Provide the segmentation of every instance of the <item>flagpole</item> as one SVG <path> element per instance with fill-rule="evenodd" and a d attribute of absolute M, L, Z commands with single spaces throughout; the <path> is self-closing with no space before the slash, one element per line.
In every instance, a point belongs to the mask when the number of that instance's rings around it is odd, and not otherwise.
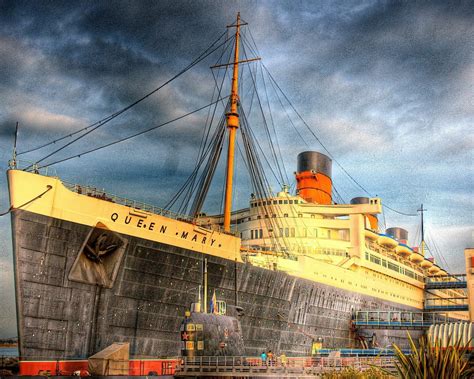
<path fill-rule="evenodd" d="M 204 299 L 204 313 L 207 313 L 207 258 L 205 258 L 204 261 Z"/>

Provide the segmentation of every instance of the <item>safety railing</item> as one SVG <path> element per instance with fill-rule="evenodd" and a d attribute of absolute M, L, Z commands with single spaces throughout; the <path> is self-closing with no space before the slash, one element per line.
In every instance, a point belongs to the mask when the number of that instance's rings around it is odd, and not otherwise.
<path fill-rule="evenodd" d="M 393 357 L 288 357 L 263 360 L 258 357 L 214 357 L 203 356 L 190 358 L 186 357 L 182 359 L 175 372 L 175 376 L 207 376 L 211 373 L 221 374 L 226 372 L 234 377 L 256 374 L 259 375 L 284 375 L 288 374 L 297 375 L 315 375 L 323 373 L 327 371 L 338 371 L 350 367 L 362 371 L 371 368 L 375 366 L 389 370 L 395 369 Z"/>
<path fill-rule="evenodd" d="M 429 298 L 425 299 L 424 309 L 430 311 L 465 311 L 469 309 L 468 298 L 464 296 L 458 296 L 460 297 L 443 298 L 439 297 L 435 298 Z"/>
<path fill-rule="evenodd" d="M 61 180 L 61 183 L 72 192 L 107 201 L 126 206 L 134 209 L 139 210 L 185 222 L 194 224 L 201 227 L 223 233 L 224 229 L 221 225 L 203 222 L 188 215 L 179 213 L 140 201 L 130 199 L 107 192 L 103 189 L 87 185 L 80 185 Z M 57 177 L 56 171 L 52 168 L 45 167 L 45 168 L 38 167 L 35 163 L 22 160 L 22 161 L 16 160 L 18 161 L 10 161 L 9 164 L 10 168 L 21 169 L 29 168 L 27 171 L 46 176 Z M 237 227 L 231 229 L 231 234 L 235 234 Z"/>
<path fill-rule="evenodd" d="M 395 311 L 358 311 L 353 321 L 354 325 L 383 329 L 383 328 L 392 329 L 408 329 L 429 328 L 431 325 L 439 323 L 445 323 L 450 320 L 446 314 L 440 314 L 429 312 L 417 312 Z"/>
<path fill-rule="evenodd" d="M 466 274 L 449 274 L 451 275 L 435 276 L 429 276 L 425 278 L 425 289 L 460 289 L 467 288 Z"/>

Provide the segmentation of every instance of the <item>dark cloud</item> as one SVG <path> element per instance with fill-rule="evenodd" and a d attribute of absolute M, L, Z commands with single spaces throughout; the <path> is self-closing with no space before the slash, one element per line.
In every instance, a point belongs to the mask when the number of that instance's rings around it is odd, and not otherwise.
<path fill-rule="evenodd" d="M 182 69 L 232 23 L 238 10 L 250 25 L 244 39 L 250 43 L 254 38 L 259 48 L 258 53 L 247 51 L 248 56 L 258 54 L 296 107 L 336 158 L 363 186 L 395 208 L 412 213 L 421 201 L 430 206 L 430 226 L 443 238 L 440 244 L 459 266 L 462 261 L 455 257 L 466 243 L 462 236 L 473 222 L 472 192 L 473 150 L 472 140 L 467 137 L 473 121 L 473 7 L 470 1 L 368 1 L 364 2 L 332 1 L 314 3 L 309 1 L 240 1 L 232 2 L 200 1 L 116 1 L 112 3 L 104 1 L 5 1 L 0 3 L 0 157 L 5 168 L 10 155 L 15 122 L 20 121 L 19 150 L 25 150 L 81 128 L 124 107 L 160 85 Z M 204 110 L 190 118 L 106 150 L 102 150 L 55 166 L 60 176 L 68 181 L 93 185 L 117 194 L 163 206 L 189 175 L 194 165 L 207 114 Z M 218 59 L 214 55 L 146 101 L 48 161 L 67 157 L 172 119 L 211 102 L 214 80 L 209 67 Z M 296 155 L 300 150 L 323 149 L 294 114 L 289 115 L 298 130 L 290 126 L 287 114 L 276 97 L 270 93 L 275 124 L 288 177 L 294 172 Z M 335 164 L 334 183 L 346 200 L 361 194 L 361 190 Z M 250 192 L 244 166 L 240 162 L 236 193 L 238 206 L 246 206 Z M 223 174 L 220 166 L 206 206 L 214 212 L 220 209 Z M 255 101 L 250 118 L 264 150 L 269 151 L 258 113 Z M 416 230 L 417 221 L 388 212 L 389 223 Z M 54 145 L 21 158 L 36 160 L 58 147 Z M 3 175 L 1 204 L 8 204 L 5 179 Z M 456 236 L 457 243 L 439 230 L 448 230 Z M 0 227 L 7 234 L 8 223 L 3 222 Z"/>

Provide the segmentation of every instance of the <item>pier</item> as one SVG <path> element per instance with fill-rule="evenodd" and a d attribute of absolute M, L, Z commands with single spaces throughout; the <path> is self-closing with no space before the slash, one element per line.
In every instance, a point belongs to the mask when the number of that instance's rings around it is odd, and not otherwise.
<path fill-rule="evenodd" d="M 292 378 L 319 377 L 328 372 L 342 371 L 347 368 L 352 368 L 362 371 L 369 369 L 375 366 L 394 372 L 395 372 L 394 358 L 390 357 L 290 357 L 283 360 L 279 358 L 263 362 L 259 357 L 203 357 L 184 358 L 176 368 L 175 377 L 181 378 L 192 377 L 216 377 L 251 378 L 257 377 Z"/>

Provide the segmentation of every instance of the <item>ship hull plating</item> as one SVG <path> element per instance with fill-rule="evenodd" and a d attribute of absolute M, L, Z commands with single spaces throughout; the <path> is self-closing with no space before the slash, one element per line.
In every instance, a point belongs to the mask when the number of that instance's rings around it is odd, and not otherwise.
<path fill-rule="evenodd" d="M 17 312 L 20 352 L 23 359 L 53 359 L 83 358 L 93 354 L 114 342 L 130 342 L 131 355 L 143 357 L 164 357 L 177 356 L 181 348 L 179 329 L 184 313 L 197 298 L 198 288 L 202 282 L 203 254 L 153 241 L 121 234 L 114 237 L 119 247 L 114 258 L 97 259 L 101 265 L 108 259 L 110 267 L 100 270 L 111 273 L 103 283 L 88 277 L 89 262 L 80 256 L 93 232 L 91 227 L 16 209 L 12 214 Z M 414 310 L 409 307 L 295 277 L 280 271 L 272 271 L 208 255 L 208 300 L 215 289 L 218 300 L 225 300 L 231 310 L 236 298 L 244 314 L 240 316 L 247 355 L 257 355 L 269 349 L 289 355 L 307 355 L 310 351 L 312 337 L 323 337 L 325 347 L 358 347 L 355 333 L 351 326 L 352 311 L 362 309 L 393 310 Z M 382 348 L 391 343 L 406 344 L 406 331 L 376 331 L 378 343 Z M 411 335 L 415 337 L 421 333 L 415 330 Z M 87 272 L 83 276 L 79 271 L 80 267 Z M 364 333 L 372 336 L 372 330 Z"/>

